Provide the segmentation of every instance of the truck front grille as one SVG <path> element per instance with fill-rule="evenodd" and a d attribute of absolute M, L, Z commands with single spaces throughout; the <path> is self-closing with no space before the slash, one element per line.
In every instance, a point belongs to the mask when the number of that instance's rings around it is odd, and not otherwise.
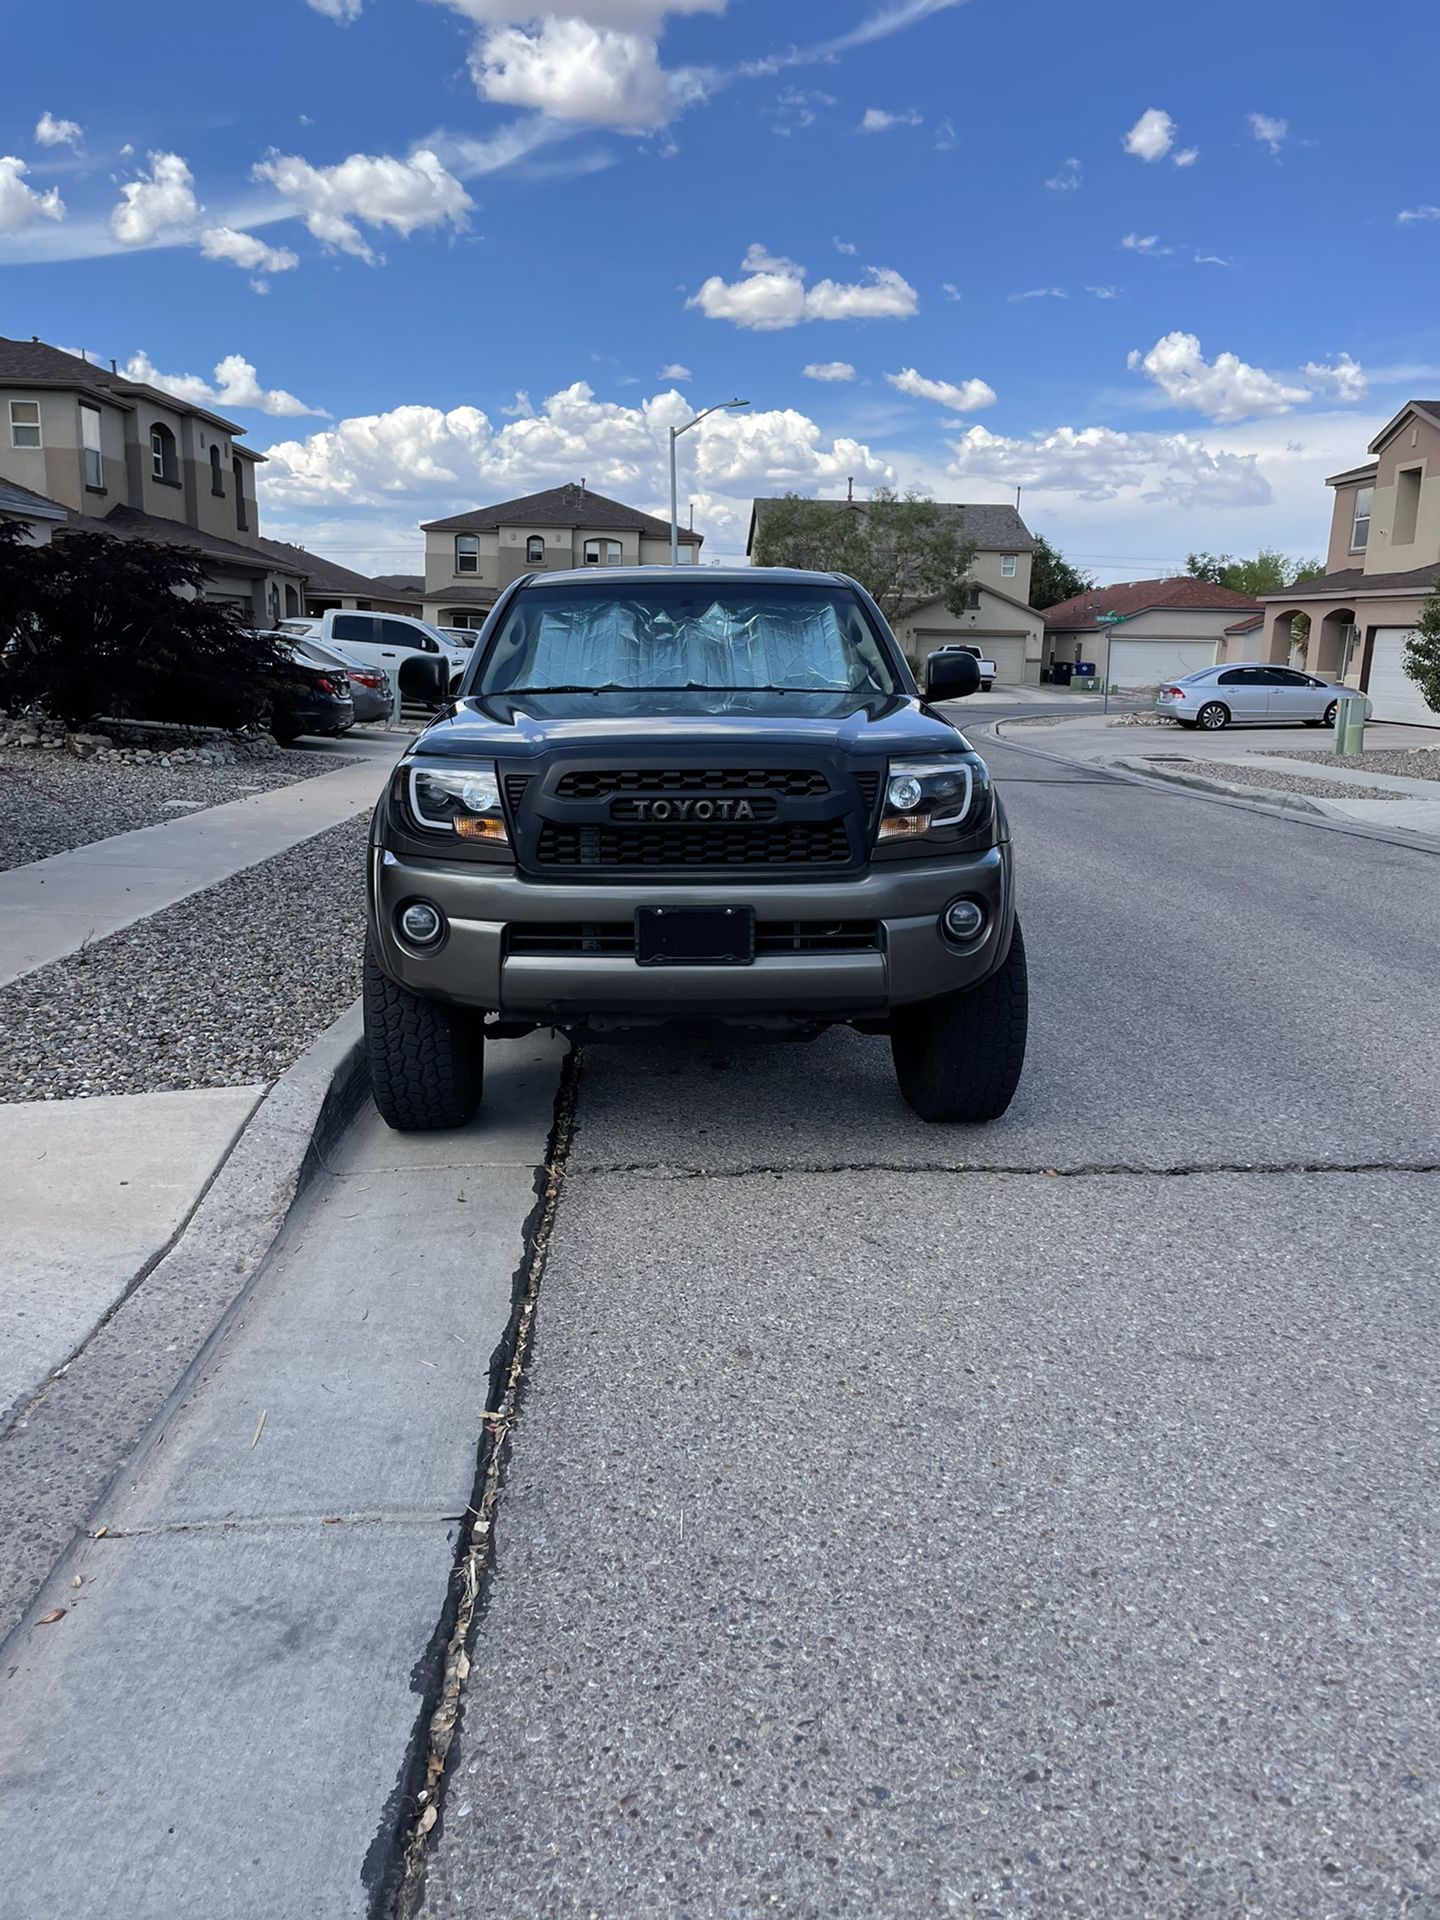
<path fill-rule="evenodd" d="M 593 799 L 623 794 L 722 793 L 763 790 L 800 798 L 823 795 L 831 789 L 822 771 L 798 769 L 692 768 L 670 770 L 645 768 L 641 769 L 585 769 L 564 773 L 554 789 L 559 798 Z"/>
<path fill-rule="evenodd" d="M 755 826 L 724 823 L 642 826 L 620 826 L 541 822 L 535 859 L 540 867 L 613 868 L 837 867 L 848 864 L 851 852 L 844 818 L 812 822 L 782 822 Z"/>
<path fill-rule="evenodd" d="M 508 930 L 509 952 L 519 955 L 560 956 L 600 955 L 634 957 L 635 939 L 633 919 L 598 922 L 513 923 Z M 879 921 L 796 922 L 760 920 L 756 924 L 755 950 L 757 955 L 820 952 L 854 953 L 878 950 L 882 940 Z"/>

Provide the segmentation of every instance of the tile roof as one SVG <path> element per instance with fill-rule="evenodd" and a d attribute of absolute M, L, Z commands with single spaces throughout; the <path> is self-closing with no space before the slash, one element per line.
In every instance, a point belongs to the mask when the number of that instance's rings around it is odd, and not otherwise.
<path fill-rule="evenodd" d="M 1227 626 L 1224 630 L 1226 635 L 1237 635 L 1254 631 L 1264 625 L 1264 612 L 1258 612 L 1248 618 Z"/>
<path fill-rule="evenodd" d="M 62 388 L 90 393 L 129 408 L 139 399 L 147 399 L 172 411 L 202 418 L 233 434 L 242 434 L 244 429 L 221 415 L 145 384 L 128 380 L 116 372 L 37 340 L 22 341 L 0 336 L 0 385 Z"/>
<path fill-rule="evenodd" d="M 1440 561 L 1423 567 L 1402 572 L 1367 574 L 1360 568 L 1347 569 L 1304 581 L 1277 594 L 1268 594 L 1262 597 L 1268 605 L 1283 601 L 1301 602 L 1313 598 L 1341 598 L 1357 595 L 1389 593 L 1408 594 L 1423 593 L 1440 581 Z"/>
<path fill-rule="evenodd" d="M 275 571 L 303 575 L 304 570 L 279 560 L 261 547 L 244 546 L 199 529 L 119 505 L 104 517 L 72 515 L 57 534 L 84 532 L 197 549 L 202 554 L 233 567 L 254 572 Z"/>
<path fill-rule="evenodd" d="M 962 540 L 973 541 L 978 550 L 1020 553 L 1033 551 L 1034 540 L 1015 506 L 1001 504 L 935 502 L 944 514 L 955 521 Z M 760 497 L 753 501 L 747 553 L 752 550 L 757 532 L 769 509 L 782 503 L 779 497 Z M 837 510 L 864 508 L 866 503 L 835 500 L 815 503 Z"/>
<path fill-rule="evenodd" d="M 638 532 L 648 537 L 669 540 L 669 523 L 572 483 L 421 525 L 424 532 L 476 532 L 497 530 L 503 526 L 553 527 L 602 532 Z M 678 537 L 682 545 L 699 547 L 704 537 L 682 529 Z"/>
<path fill-rule="evenodd" d="M 0 476 L 0 513 L 46 520 L 65 520 L 68 516 L 68 509 L 58 503 L 6 479 Z"/>
<path fill-rule="evenodd" d="M 498 589 L 462 584 L 431 592 L 427 591 L 422 597 L 428 602 L 459 607 L 469 607 L 487 609 L 493 605 L 498 595 Z"/>
<path fill-rule="evenodd" d="M 339 594 L 352 597 L 371 597 L 377 584 L 371 579 L 297 546 L 260 537 L 256 544 L 262 552 L 271 556 L 277 565 L 305 576 L 309 594 Z"/>
<path fill-rule="evenodd" d="M 1152 610 L 1227 610 L 1259 612 L 1257 598 L 1187 576 L 1122 583 L 1090 589 L 1042 611 L 1046 628 L 1073 631 L 1097 630 L 1099 615 L 1115 613 L 1128 617 Z"/>

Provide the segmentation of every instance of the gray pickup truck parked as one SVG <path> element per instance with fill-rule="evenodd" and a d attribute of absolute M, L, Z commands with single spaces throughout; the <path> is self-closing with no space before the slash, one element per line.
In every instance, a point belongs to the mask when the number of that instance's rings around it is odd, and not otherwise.
<path fill-rule="evenodd" d="M 484 1039 L 553 1026 L 586 1041 L 639 1032 L 730 1030 L 806 1039 L 837 1023 L 889 1036 L 900 1093 L 929 1121 L 989 1122 L 1007 1109 L 1024 1065 L 1028 986 L 1005 813 L 982 760 L 935 704 L 976 690 L 978 663 L 966 652 L 932 655 L 923 698 L 881 613 L 862 587 L 842 576 L 794 571 L 647 567 L 523 576 L 501 596 L 477 642 L 455 704 L 421 734 L 398 766 L 373 818 L 364 995 L 367 1044 L 376 1102 L 391 1127 L 415 1130 L 463 1125 L 481 1099 Z"/>

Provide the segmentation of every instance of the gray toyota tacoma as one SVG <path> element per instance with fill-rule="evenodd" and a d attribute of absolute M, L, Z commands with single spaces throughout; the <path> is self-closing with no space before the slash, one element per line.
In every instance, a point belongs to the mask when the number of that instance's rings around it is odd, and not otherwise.
<path fill-rule="evenodd" d="M 398 766 L 375 812 L 370 853 L 364 997 L 367 1048 L 376 1104 L 390 1126 L 410 1131 L 463 1125 L 481 1100 L 484 1039 L 555 1027 L 580 1039 L 722 1031 L 804 1040 L 837 1023 L 889 1037 L 900 1093 L 924 1120 L 985 1123 L 1005 1112 L 1022 1073 L 1027 1024 L 1027 981 L 1006 818 L 983 761 L 934 703 L 974 692 L 980 674 L 972 654 L 932 656 L 923 697 L 879 608 L 855 581 L 830 573 L 685 567 L 528 574 L 503 592 L 478 639 L 454 704 L 419 736 Z"/>

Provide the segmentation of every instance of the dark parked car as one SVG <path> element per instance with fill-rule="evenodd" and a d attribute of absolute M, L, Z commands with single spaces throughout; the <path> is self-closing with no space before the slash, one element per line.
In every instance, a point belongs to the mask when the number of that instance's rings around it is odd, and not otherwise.
<path fill-rule="evenodd" d="M 393 703 L 390 678 L 384 670 L 353 658 L 337 647 L 327 646 L 306 638 L 297 638 L 294 643 L 296 653 L 313 664 L 347 676 L 354 708 L 355 721 L 362 724 L 390 718 Z"/>
<path fill-rule="evenodd" d="M 851 578 L 813 572 L 649 567 L 523 576 L 501 595 L 474 648 L 459 697 L 402 758 L 374 816 L 365 983 L 366 1034 L 374 1095 L 383 1118 L 400 1129 L 462 1125 L 480 1100 L 484 1038 L 552 1026 L 586 1039 L 701 1028 L 805 1040 L 836 1023 L 889 1037 L 900 1093 L 924 1120 L 986 1122 L 1005 1112 L 1022 1073 L 1028 995 L 1006 816 L 981 758 L 937 705 L 977 690 L 981 665 L 968 650 L 931 656 L 922 695 L 876 602 Z"/>
<path fill-rule="evenodd" d="M 277 741 L 285 745 L 303 735 L 336 736 L 352 728 L 356 717 L 348 679 L 341 668 L 328 669 L 318 666 L 291 647 L 289 673 L 274 697 L 270 730 Z"/>

